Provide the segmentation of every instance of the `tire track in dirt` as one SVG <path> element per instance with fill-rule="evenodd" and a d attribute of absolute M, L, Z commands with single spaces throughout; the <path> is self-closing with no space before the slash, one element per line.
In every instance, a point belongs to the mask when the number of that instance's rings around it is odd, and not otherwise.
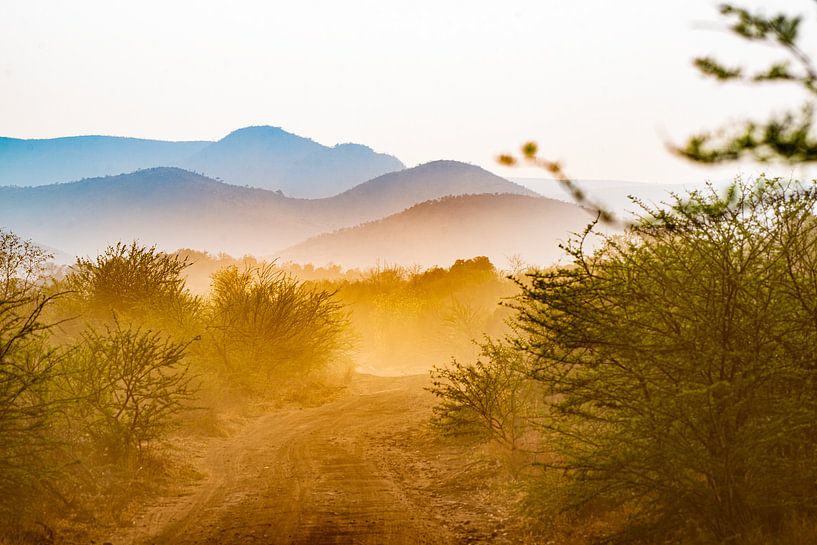
<path fill-rule="evenodd" d="M 213 444 L 200 463 L 206 476 L 185 496 L 169 499 L 147 511 L 137 522 L 135 527 L 111 540 L 115 545 L 168 544 L 336 544 L 421 544 L 452 543 L 452 537 L 433 515 L 429 506 L 413 503 L 400 484 L 379 468 L 375 460 L 385 452 L 371 439 L 374 435 L 402 429 L 427 417 L 427 402 L 420 402 L 426 377 L 389 378 L 357 376 L 344 397 L 317 408 L 281 411 L 258 418 L 236 435 Z"/>

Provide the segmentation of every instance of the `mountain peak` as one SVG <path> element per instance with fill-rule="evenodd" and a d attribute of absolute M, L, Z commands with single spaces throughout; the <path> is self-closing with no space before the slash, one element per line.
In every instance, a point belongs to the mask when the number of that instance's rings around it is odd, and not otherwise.
<path fill-rule="evenodd" d="M 419 171 L 441 171 L 454 170 L 467 171 L 469 170 L 487 172 L 479 166 L 455 160 L 445 159 L 440 159 L 422 163 L 413 168 L 417 169 Z"/>
<path fill-rule="evenodd" d="M 489 193 L 505 193 L 538 196 L 536 193 L 520 185 L 500 177 L 478 166 L 452 160 L 437 160 L 403 170 L 385 174 L 359 185 L 341 194 L 341 198 L 356 199 L 373 191 L 410 196 L 418 202 L 450 195 Z"/>
<path fill-rule="evenodd" d="M 221 140 L 206 147 L 186 161 L 181 166 L 239 185 L 245 185 L 274 190 L 281 190 L 287 195 L 303 198 L 329 197 L 360 183 L 385 173 L 403 169 L 404 165 L 393 156 L 377 153 L 365 146 L 354 144 L 343 144 L 330 147 L 273 126 L 251 126 L 234 131 Z"/>
<path fill-rule="evenodd" d="M 349 142 L 344 143 L 339 143 L 332 147 L 335 150 L 341 150 L 354 152 L 369 153 L 373 153 L 374 151 L 371 147 L 361 144 Z"/>
<path fill-rule="evenodd" d="M 231 132 L 219 141 L 233 140 L 238 138 L 259 139 L 283 139 L 290 138 L 313 142 L 312 140 L 289 132 L 278 126 L 262 125 L 257 125 L 253 126 L 249 126 L 237 129 Z"/>

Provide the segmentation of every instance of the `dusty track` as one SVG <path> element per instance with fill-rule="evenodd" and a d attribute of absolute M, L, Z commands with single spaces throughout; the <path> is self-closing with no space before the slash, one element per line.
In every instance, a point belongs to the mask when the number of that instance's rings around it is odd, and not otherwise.
<path fill-rule="evenodd" d="M 234 436 L 211 444 L 197 464 L 205 477 L 184 494 L 153 507 L 135 520 L 135 526 L 112 537 L 113 544 L 290 544 L 378 544 L 451 543 L 460 539 L 447 528 L 435 504 L 407 491 L 406 478 L 388 471 L 389 448 L 378 439 L 404 430 L 428 417 L 429 394 L 423 391 L 424 377 L 382 378 L 359 375 L 343 397 L 316 408 L 280 411 L 258 418 Z"/>

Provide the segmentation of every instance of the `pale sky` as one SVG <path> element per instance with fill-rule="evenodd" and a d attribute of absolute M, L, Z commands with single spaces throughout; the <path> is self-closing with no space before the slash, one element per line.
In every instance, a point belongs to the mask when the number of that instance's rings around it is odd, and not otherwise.
<path fill-rule="evenodd" d="M 690 65 L 693 55 L 717 54 L 725 60 L 772 58 L 762 46 L 751 46 L 718 29 L 717 2 L 710 0 L 533 0 L 518 1 L 391 0 L 234 0 L 228 1 L 0 0 L 0 136 L 39 138 L 83 134 L 105 134 L 176 140 L 219 139 L 237 127 L 271 124 L 328 145 L 351 140 L 397 156 L 409 166 L 440 158 L 463 160 L 508 176 L 537 176 L 537 171 L 502 169 L 493 157 L 530 139 L 538 141 L 546 156 L 564 161 L 569 172 L 578 178 L 666 182 L 687 182 L 759 171 L 752 165 L 715 170 L 693 166 L 669 155 L 663 142 L 727 121 L 798 105 L 804 96 L 790 89 L 723 86 L 701 78 Z M 817 6 L 809 0 L 745 0 L 739 4 L 801 12 L 817 22 Z"/>

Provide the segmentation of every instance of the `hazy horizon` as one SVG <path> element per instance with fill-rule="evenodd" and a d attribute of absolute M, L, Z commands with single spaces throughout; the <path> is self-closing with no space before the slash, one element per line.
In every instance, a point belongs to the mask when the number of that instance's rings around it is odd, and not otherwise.
<path fill-rule="evenodd" d="M 494 157 L 530 139 L 538 141 L 547 157 L 563 160 L 576 178 L 676 183 L 732 176 L 736 167 L 707 169 L 678 160 L 664 146 L 702 128 L 755 113 L 758 102 L 778 111 L 796 96 L 790 90 L 719 86 L 700 77 L 691 66 L 691 57 L 716 53 L 730 60 L 766 60 L 768 51 L 735 41 L 719 28 L 716 3 L 710 0 L 616 3 L 519 2 L 512 9 L 488 2 L 472 2 L 465 11 L 456 1 L 386 5 L 359 0 L 341 5 L 329 2 L 289 3 L 238 2 L 226 12 L 215 2 L 200 3 L 194 11 L 182 5 L 147 2 L 131 5 L 96 1 L 77 3 L 11 1 L 0 24 L 0 49 L 16 54 L 0 56 L 0 134 L 16 138 L 48 138 L 89 133 L 175 141 L 217 140 L 238 127 L 269 124 L 327 145 L 353 141 L 396 156 L 410 167 L 439 158 L 467 161 L 504 176 L 538 177 L 533 169 L 510 170 L 495 164 Z M 743 174 L 754 175 L 760 170 L 745 165 Z"/>

